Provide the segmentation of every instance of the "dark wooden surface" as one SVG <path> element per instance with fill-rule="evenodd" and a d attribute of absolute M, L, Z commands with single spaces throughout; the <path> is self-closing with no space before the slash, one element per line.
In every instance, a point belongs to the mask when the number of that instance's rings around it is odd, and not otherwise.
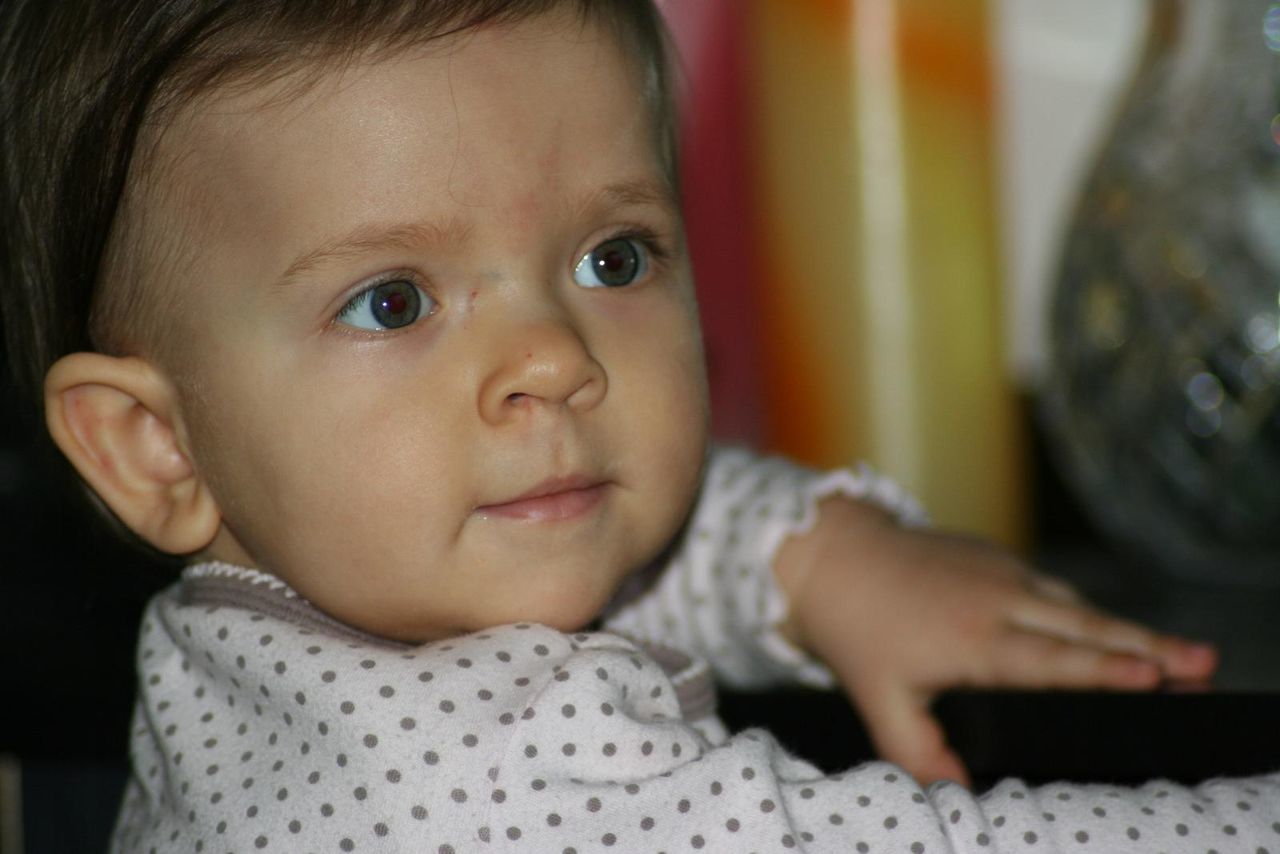
<path fill-rule="evenodd" d="M 1274 724 L 1280 714 L 1280 693 L 1212 692 L 1201 694 L 1150 694 L 974 692 L 946 695 L 935 708 L 951 742 L 973 775 L 975 789 L 984 790 L 1002 778 L 1017 777 L 1033 785 L 1058 781 L 1135 785 L 1158 778 L 1190 784 L 1219 776 L 1246 776 L 1280 771 L 1280 729 Z M 769 729 L 792 751 L 832 774 L 875 757 L 864 729 L 848 704 L 837 694 L 787 690 L 758 695 L 729 694 L 722 698 L 722 715 L 735 731 L 752 725 Z"/>

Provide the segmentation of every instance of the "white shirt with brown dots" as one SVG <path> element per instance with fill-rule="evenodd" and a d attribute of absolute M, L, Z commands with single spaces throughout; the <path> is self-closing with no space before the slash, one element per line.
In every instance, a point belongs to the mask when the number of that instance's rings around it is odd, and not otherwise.
<path fill-rule="evenodd" d="M 703 656 L 733 651 L 713 663 L 719 675 L 746 685 L 792 677 L 820 683 L 830 677 L 770 631 L 786 604 L 770 584 L 769 559 L 785 534 L 810 522 L 816 498 L 835 490 L 871 496 L 912 516 L 909 501 L 865 472 L 818 476 L 735 453 L 716 457 L 687 539 L 665 574 L 615 613 L 606 630 L 569 635 L 538 625 L 513 625 L 412 648 L 372 637 L 328 618 L 269 574 L 221 564 L 198 565 L 148 606 L 139 643 L 140 692 L 132 741 L 133 770 L 113 844 L 114 852 L 577 852 L 898 851 L 1247 852 L 1280 851 L 1280 780 L 1274 777 L 1212 782 L 1190 789 L 1158 782 L 1139 789 L 1057 785 L 1032 789 L 1012 780 L 979 797 L 953 784 L 922 788 L 891 764 L 871 763 L 832 777 L 787 754 L 769 734 L 755 729 L 730 736 L 715 716 L 710 672 Z M 647 626 L 693 653 L 645 640 Z M 762 567 L 741 575 L 753 540 Z"/>

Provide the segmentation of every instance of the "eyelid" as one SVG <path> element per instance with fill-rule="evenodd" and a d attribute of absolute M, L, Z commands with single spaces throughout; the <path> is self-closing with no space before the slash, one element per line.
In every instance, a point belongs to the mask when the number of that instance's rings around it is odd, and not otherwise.
<path fill-rule="evenodd" d="M 646 226 L 633 226 L 621 228 L 611 235 L 593 245 L 592 249 L 610 240 L 625 239 L 634 240 L 644 246 L 656 260 L 665 260 L 670 254 L 663 236 L 659 231 Z"/>

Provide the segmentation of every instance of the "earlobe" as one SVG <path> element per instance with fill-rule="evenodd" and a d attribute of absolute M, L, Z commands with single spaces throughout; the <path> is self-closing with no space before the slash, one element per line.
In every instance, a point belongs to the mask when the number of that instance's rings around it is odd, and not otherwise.
<path fill-rule="evenodd" d="M 147 361 L 132 357 L 113 357 L 95 353 L 74 353 L 60 359 L 47 374 L 45 384 L 46 424 L 54 441 L 93 490 L 126 526 L 159 550 L 175 554 L 193 553 L 206 547 L 218 532 L 221 519 L 216 502 L 193 464 L 181 440 L 180 413 L 175 394 L 164 375 Z"/>

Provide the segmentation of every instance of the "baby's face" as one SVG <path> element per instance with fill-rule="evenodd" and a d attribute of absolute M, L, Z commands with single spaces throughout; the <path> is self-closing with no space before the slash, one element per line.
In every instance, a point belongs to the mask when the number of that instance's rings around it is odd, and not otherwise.
<path fill-rule="evenodd" d="M 175 178 L 149 219 L 182 230 L 198 247 L 198 259 L 182 273 L 175 329 L 183 336 L 185 370 L 175 371 L 187 440 L 197 469 L 210 485 L 225 520 L 208 556 L 270 570 L 333 616 L 382 635 L 419 641 L 521 619 L 575 629 L 595 616 L 626 575 L 652 559 L 677 532 L 697 489 L 706 439 L 705 386 L 695 307 L 678 210 L 659 161 L 637 70 L 602 31 L 555 16 L 479 31 L 421 50 L 331 73 L 300 97 L 271 99 L 270 93 L 222 93 L 173 126 L 161 150 L 176 154 Z"/>

